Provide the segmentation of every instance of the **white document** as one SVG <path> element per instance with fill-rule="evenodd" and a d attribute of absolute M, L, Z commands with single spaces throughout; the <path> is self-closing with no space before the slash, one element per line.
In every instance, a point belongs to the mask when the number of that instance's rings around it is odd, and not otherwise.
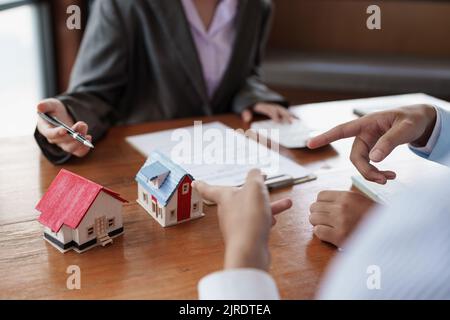
<path fill-rule="evenodd" d="M 374 112 L 383 111 L 387 110 L 406 106 L 410 105 L 421 104 L 428 104 L 438 106 L 445 109 L 450 109 L 450 103 L 448 102 L 423 93 L 417 93 L 413 94 L 409 94 L 393 96 L 372 98 L 364 99 L 353 100 L 352 102 L 360 103 L 360 106 L 354 107 L 354 113 L 359 116 L 363 116 Z"/>
<path fill-rule="evenodd" d="M 386 205 L 388 204 L 399 195 L 404 192 L 408 189 L 407 185 L 397 180 L 388 181 L 386 185 L 381 185 L 375 182 L 367 181 L 363 176 L 357 175 L 359 176 L 352 176 L 353 185 L 375 202 Z"/>
<path fill-rule="evenodd" d="M 360 175 L 352 176 L 353 185 L 370 198 L 376 202 L 387 205 L 391 203 L 396 198 L 401 194 L 406 192 L 413 187 L 431 179 L 436 179 L 441 176 L 448 174 L 450 170 L 449 168 L 440 164 L 420 158 L 412 154 L 410 159 L 406 159 L 402 161 L 395 160 L 382 164 L 380 169 L 383 170 L 391 169 L 397 173 L 397 179 L 389 181 L 384 185 L 381 185 L 377 183 L 368 181 Z"/>
<path fill-rule="evenodd" d="M 291 184 L 305 182 L 315 178 L 310 171 L 293 161 L 241 134 L 219 122 L 203 124 L 201 130 L 207 134 L 200 137 L 203 141 L 201 146 L 195 145 L 200 139 L 193 126 L 127 137 L 126 140 L 141 153 L 146 156 L 150 155 L 152 151 L 158 150 L 179 164 L 196 179 L 201 180 L 213 185 L 230 186 L 241 186 L 245 180 L 248 171 L 253 168 L 258 168 L 267 175 L 267 181 L 273 180 L 279 182 L 280 178 L 285 177 Z M 227 139 L 223 139 L 223 148 L 213 155 L 225 160 L 222 163 L 205 163 L 205 158 L 209 155 L 207 151 L 212 140 L 204 141 L 206 136 L 211 137 L 212 132 L 223 137 L 233 137 L 234 143 L 227 143 Z M 179 149 L 180 140 L 180 132 L 188 133 L 192 138 L 191 161 L 179 161 L 173 152 Z M 231 162 L 227 161 L 227 155 L 234 155 Z M 246 152 L 241 152 L 244 144 Z"/>
<path fill-rule="evenodd" d="M 253 122 L 251 126 L 251 129 L 260 134 L 268 138 L 273 142 L 277 143 L 282 146 L 289 149 L 298 148 L 305 148 L 308 140 L 313 137 L 321 133 L 323 131 L 316 130 L 308 126 L 305 121 L 298 119 L 290 123 L 278 123 L 272 120 L 268 120 Z M 279 134 L 274 136 L 270 136 L 270 130 L 278 130 Z"/>

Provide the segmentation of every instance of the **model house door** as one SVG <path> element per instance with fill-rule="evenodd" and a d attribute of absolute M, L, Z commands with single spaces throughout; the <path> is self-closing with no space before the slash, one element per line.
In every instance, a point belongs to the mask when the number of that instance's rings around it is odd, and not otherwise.
<path fill-rule="evenodd" d="M 180 184 L 178 188 L 177 217 L 177 221 L 180 221 L 185 220 L 190 218 L 191 214 L 191 195 L 192 191 L 191 188 L 191 184 L 192 180 L 188 177 L 190 176 L 185 176 L 183 180 Z"/>
<path fill-rule="evenodd" d="M 106 217 L 104 216 L 100 217 L 95 219 L 95 230 L 97 237 L 100 236 L 105 235 L 106 233 Z"/>

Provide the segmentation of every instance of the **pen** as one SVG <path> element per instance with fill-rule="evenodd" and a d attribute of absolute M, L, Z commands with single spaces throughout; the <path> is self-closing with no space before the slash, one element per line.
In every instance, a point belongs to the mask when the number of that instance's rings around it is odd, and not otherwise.
<path fill-rule="evenodd" d="M 291 186 L 296 183 L 295 182 L 292 176 L 286 175 L 279 175 L 281 176 L 276 176 L 268 178 L 265 179 L 265 183 L 266 187 L 270 190 L 280 188 Z"/>
<path fill-rule="evenodd" d="M 64 123 L 55 117 L 49 115 L 45 113 L 38 112 L 38 114 L 41 118 L 45 120 L 51 124 L 56 127 L 63 127 L 69 134 L 72 138 L 78 141 L 84 145 L 90 148 L 94 148 L 93 144 L 83 136 L 72 129 Z"/>

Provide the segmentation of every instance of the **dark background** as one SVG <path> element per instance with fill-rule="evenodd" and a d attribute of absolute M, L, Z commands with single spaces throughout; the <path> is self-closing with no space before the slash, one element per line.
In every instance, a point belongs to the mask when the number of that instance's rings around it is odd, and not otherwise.
<path fill-rule="evenodd" d="M 450 1 L 405 0 L 368 1 L 362 0 L 274 0 L 275 8 L 272 31 L 268 43 L 263 75 L 268 84 L 282 93 L 294 104 L 311 102 L 412 92 L 424 92 L 446 99 L 450 99 Z M 36 3 L 40 6 L 41 31 L 45 65 L 47 96 L 66 90 L 83 31 L 66 29 L 67 6 L 75 4 L 82 8 L 83 24 L 87 23 L 89 0 L 43 0 L 39 1 L 3 0 L 0 4 L 0 10 L 7 10 L 12 7 Z M 380 5 L 382 12 L 382 30 L 370 30 L 366 29 L 367 7 L 373 4 Z"/>

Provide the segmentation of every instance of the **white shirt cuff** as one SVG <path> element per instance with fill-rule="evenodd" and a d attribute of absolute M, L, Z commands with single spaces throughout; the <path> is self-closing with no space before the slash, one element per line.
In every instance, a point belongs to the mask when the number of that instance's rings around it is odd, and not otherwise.
<path fill-rule="evenodd" d="M 432 152 L 437 143 L 438 139 L 440 135 L 442 125 L 440 112 L 435 107 L 437 116 L 436 117 L 436 123 L 432 133 L 425 147 L 415 147 L 410 144 L 409 145 L 410 148 L 414 151 L 418 152 L 427 156 L 429 156 Z"/>
<path fill-rule="evenodd" d="M 256 269 L 230 269 L 210 274 L 201 279 L 198 285 L 199 299 L 204 300 L 276 300 L 280 298 L 276 284 L 272 277 L 266 272 Z"/>

